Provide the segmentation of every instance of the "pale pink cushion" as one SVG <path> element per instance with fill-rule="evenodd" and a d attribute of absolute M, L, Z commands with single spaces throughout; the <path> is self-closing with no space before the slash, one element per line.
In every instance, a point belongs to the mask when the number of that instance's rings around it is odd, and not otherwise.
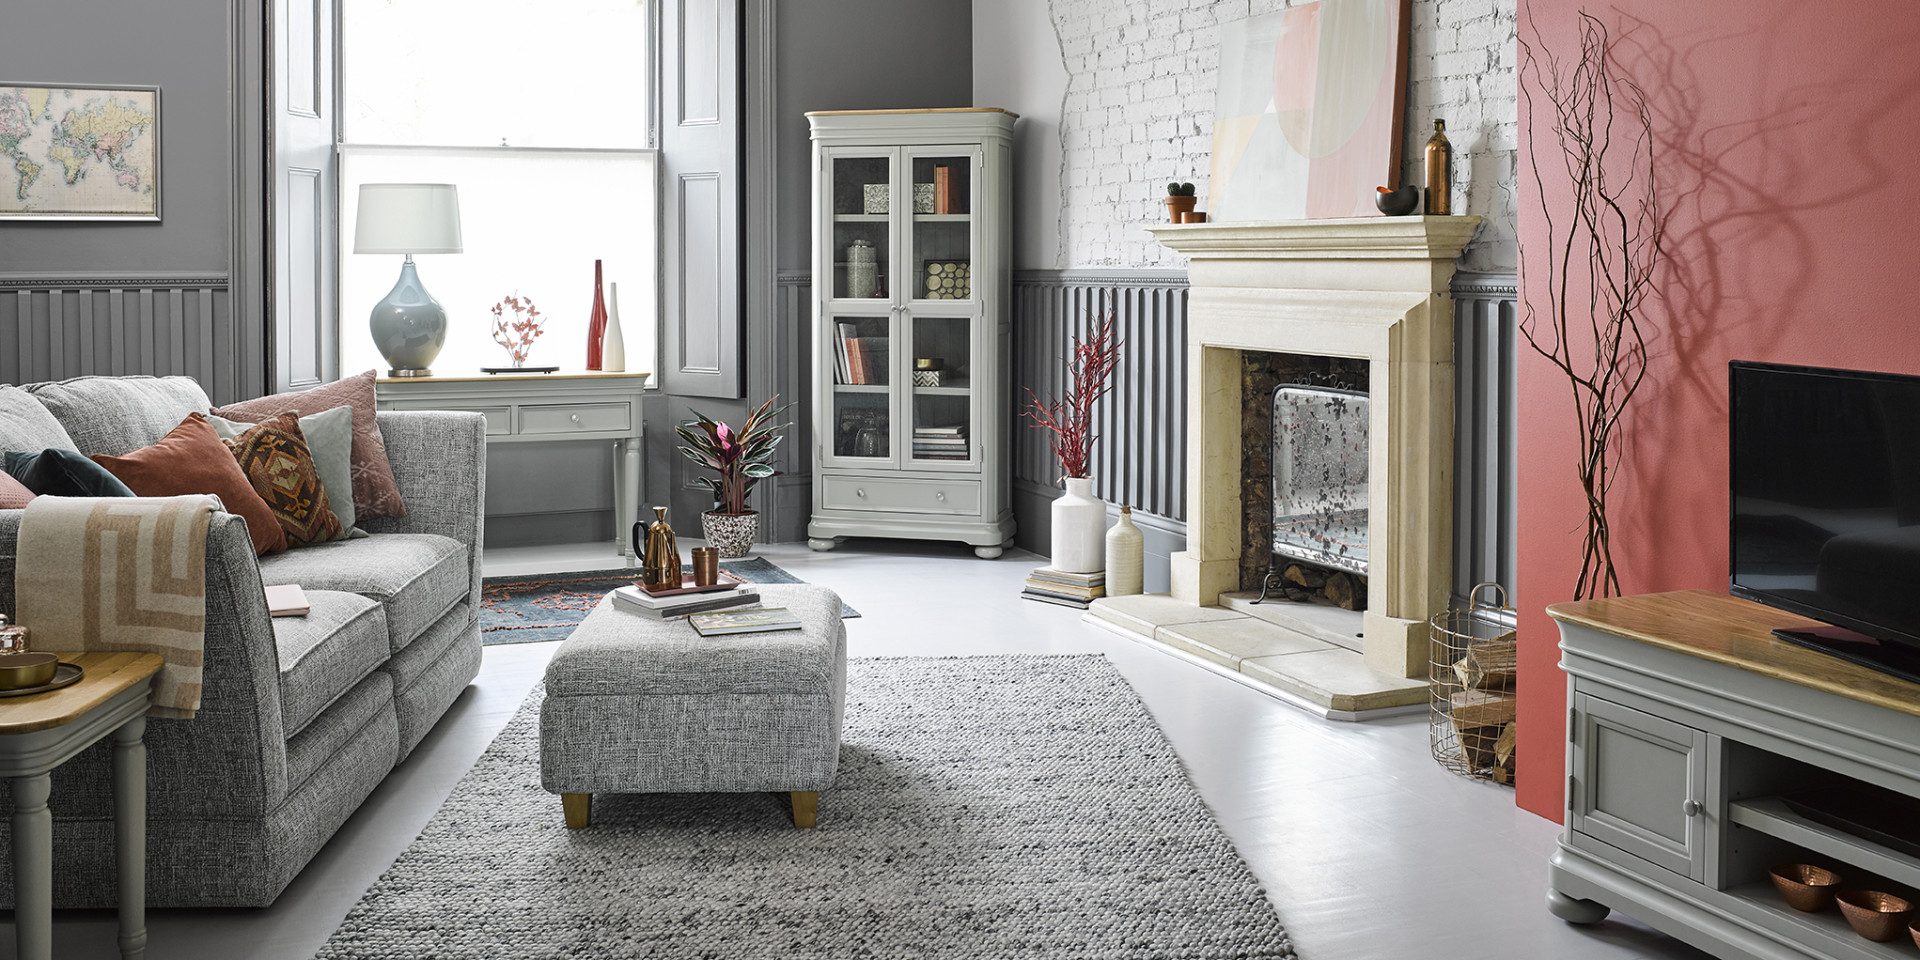
<path fill-rule="evenodd" d="M 23 509 L 36 495 L 10 475 L 0 471 L 0 509 Z"/>

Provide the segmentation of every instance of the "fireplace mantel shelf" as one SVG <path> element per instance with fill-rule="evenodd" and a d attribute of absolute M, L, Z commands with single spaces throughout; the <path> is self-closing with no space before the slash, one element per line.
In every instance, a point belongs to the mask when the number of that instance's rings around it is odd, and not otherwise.
<path fill-rule="evenodd" d="M 1146 229 L 1163 245 L 1192 259 L 1393 259 L 1455 260 L 1476 233 L 1482 218 L 1471 216 L 1407 216 L 1304 220 L 1229 222 L 1149 225 Z"/>

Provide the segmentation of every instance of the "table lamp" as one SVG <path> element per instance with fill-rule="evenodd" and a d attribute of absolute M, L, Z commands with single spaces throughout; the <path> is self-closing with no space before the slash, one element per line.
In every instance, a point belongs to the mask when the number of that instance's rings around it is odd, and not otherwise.
<path fill-rule="evenodd" d="M 405 254 L 405 258 L 397 285 L 371 310 L 370 329 L 374 342 L 390 366 L 390 377 L 430 377 L 430 364 L 445 345 L 447 326 L 444 308 L 420 285 L 412 255 L 463 252 L 456 185 L 450 184 L 408 183 L 373 183 L 360 185 L 354 248 L 356 254 Z"/>

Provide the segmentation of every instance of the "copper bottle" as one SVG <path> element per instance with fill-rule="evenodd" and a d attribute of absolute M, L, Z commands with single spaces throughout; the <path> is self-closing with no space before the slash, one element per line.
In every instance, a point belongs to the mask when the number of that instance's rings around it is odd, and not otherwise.
<path fill-rule="evenodd" d="M 1453 151 L 1445 132 L 1444 119 L 1436 119 L 1434 133 L 1425 146 L 1425 166 L 1426 190 L 1425 213 L 1431 215 L 1449 215 L 1451 211 L 1450 201 Z"/>
<path fill-rule="evenodd" d="M 683 584 L 683 572 L 674 533 L 665 519 L 666 507 L 654 506 L 656 519 L 648 528 L 642 560 L 642 582 L 644 586 L 655 588 L 665 587 L 678 588 Z"/>

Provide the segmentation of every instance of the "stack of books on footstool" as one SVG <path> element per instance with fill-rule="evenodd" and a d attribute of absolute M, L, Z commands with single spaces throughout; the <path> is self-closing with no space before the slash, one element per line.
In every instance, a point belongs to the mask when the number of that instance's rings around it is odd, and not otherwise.
<path fill-rule="evenodd" d="M 1027 580 L 1022 596 L 1028 599 L 1085 609 L 1092 600 L 1104 596 L 1105 572 L 1087 573 L 1072 573 L 1059 570 L 1051 566 L 1043 566 L 1036 569 Z"/>

